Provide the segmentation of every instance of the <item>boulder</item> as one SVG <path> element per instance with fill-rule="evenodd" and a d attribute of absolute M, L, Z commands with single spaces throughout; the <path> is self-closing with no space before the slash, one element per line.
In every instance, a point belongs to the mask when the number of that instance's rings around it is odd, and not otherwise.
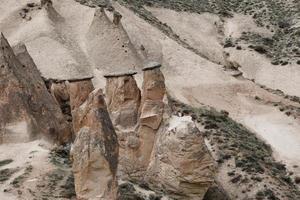
<path fill-rule="evenodd" d="M 146 180 L 151 186 L 152 188 L 161 189 L 167 194 L 176 199 L 191 200 L 202 200 L 207 190 L 214 182 L 214 177 L 215 171 L 214 162 L 205 144 L 203 134 L 198 129 L 190 117 L 182 117 L 172 116 L 161 128 L 157 133 L 150 164 L 149 165 Z"/>
<path fill-rule="evenodd" d="M 79 107 L 74 113 L 74 124 L 76 124 L 76 138 L 73 146 L 72 147 L 71 155 L 73 160 L 73 167 L 75 182 L 75 189 L 77 197 L 80 200 L 96 199 L 109 200 L 116 199 L 117 191 L 117 180 L 116 176 L 118 163 L 118 154 L 119 148 L 116 134 L 112 123 L 109 116 L 103 96 L 102 91 L 98 90 L 90 94 L 86 102 Z"/>
<path fill-rule="evenodd" d="M 38 138 L 44 137 L 54 142 L 63 143 L 70 141 L 71 132 L 70 127 L 63 115 L 59 107 L 59 106 L 48 92 L 44 82 L 36 66 L 27 51 L 25 45 L 19 45 L 15 48 L 16 56 L 3 34 L 0 34 L 0 93 L 0 128 L 3 133 L 1 138 L 2 142 L 23 142 Z M 24 135 L 16 135 L 10 131 L 6 132 L 6 127 L 18 127 L 19 124 L 23 124 L 27 131 L 22 132 Z"/>

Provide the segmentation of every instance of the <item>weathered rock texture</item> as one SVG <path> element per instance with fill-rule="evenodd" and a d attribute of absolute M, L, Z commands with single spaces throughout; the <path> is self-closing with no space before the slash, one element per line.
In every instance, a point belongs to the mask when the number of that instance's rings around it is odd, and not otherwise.
<path fill-rule="evenodd" d="M 70 97 L 67 84 L 65 81 L 61 81 L 63 82 L 52 83 L 50 87 L 51 94 L 60 106 L 61 109 L 66 119 L 70 122 L 72 121 L 71 114 L 70 101 Z"/>
<path fill-rule="evenodd" d="M 43 80 L 32 59 L 28 53 L 24 45 L 20 45 L 15 48 L 16 56 L 5 37 L 1 33 L 0 40 L 0 120 L 0 126 L 2 134 L 1 138 L 2 142 L 15 142 L 34 139 L 34 138 L 45 137 L 54 141 L 62 143 L 67 142 L 70 138 L 71 133 L 70 128 L 63 115 L 58 105 L 48 92 Z M 26 125 L 27 132 L 22 135 L 15 135 L 5 131 L 7 126 L 13 126 L 21 123 Z"/>
<path fill-rule="evenodd" d="M 138 166 L 134 165 L 135 161 L 137 158 L 137 150 L 139 146 L 140 142 L 136 130 L 138 126 L 138 113 L 140 105 L 141 97 L 141 93 L 133 76 L 137 72 L 127 72 L 125 73 L 114 73 L 105 75 L 106 79 L 106 98 L 109 111 L 118 136 L 118 140 L 120 148 L 120 154 L 119 159 L 120 167 L 120 171 L 126 173 L 131 173 L 135 172 Z"/>
<path fill-rule="evenodd" d="M 141 63 L 136 50 L 132 44 L 127 34 L 120 21 L 121 20 L 121 16 L 118 12 L 114 12 L 114 18 L 112 22 L 106 14 L 103 8 L 96 9 L 94 18 L 88 32 L 87 37 L 87 42 L 88 52 L 93 63 L 101 69 L 101 71 L 110 72 L 131 69 L 135 69 L 142 64 Z"/>
<path fill-rule="evenodd" d="M 140 145 L 138 151 L 138 159 L 141 165 L 142 169 L 147 167 L 150 161 L 150 157 L 152 150 L 155 138 L 156 133 L 159 128 L 162 121 L 164 110 L 164 104 L 163 99 L 166 91 L 165 84 L 165 80 L 163 75 L 160 69 L 160 65 L 156 67 L 151 66 L 154 65 L 152 64 L 144 69 L 143 82 L 142 94 L 142 98 L 140 110 L 140 120 L 139 118 L 140 126 L 138 131 L 138 135 L 140 140 Z"/>
<path fill-rule="evenodd" d="M 50 89 L 51 93 L 56 100 L 58 104 L 59 104 L 64 115 L 67 120 L 71 123 L 72 123 L 72 113 L 73 113 L 85 102 L 89 95 L 94 89 L 93 83 L 92 82 L 90 77 L 89 79 L 66 81 L 68 80 L 54 81 L 54 83 L 50 83 Z M 72 138 L 73 140 L 75 137 L 73 133 Z"/>
<path fill-rule="evenodd" d="M 84 79 L 86 80 L 70 81 L 69 84 L 69 88 L 70 102 L 71 110 L 75 110 L 85 102 L 89 95 L 94 89 L 94 87 L 91 79 Z"/>
<path fill-rule="evenodd" d="M 138 113 L 141 97 L 140 91 L 135 80 L 133 76 L 135 73 L 131 74 L 124 74 L 112 76 L 106 76 L 107 81 L 106 82 L 106 100 L 109 111 L 114 125 L 118 127 L 120 126 L 120 129 L 135 127 L 137 123 Z"/>
<path fill-rule="evenodd" d="M 148 168 L 147 181 L 152 187 L 165 190 L 164 192 L 175 198 L 189 200 L 201 200 L 210 186 L 214 181 L 214 169 L 213 160 L 206 147 L 202 133 L 198 129 L 190 117 L 178 117 L 174 116 L 168 121 L 168 125 L 164 126 L 158 131 L 150 164 Z"/>
<path fill-rule="evenodd" d="M 112 123 L 109 116 L 103 96 L 102 91 L 100 90 L 90 94 L 86 102 L 75 111 L 73 115 L 74 116 L 73 121 L 76 125 L 75 128 L 77 136 L 72 149 L 73 167 L 75 182 L 75 187 L 77 198 L 81 200 L 96 199 L 111 200 L 116 199 L 117 188 L 117 181 L 116 177 L 118 161 L 118 150 L 119 152 L 117 137 Z"/>

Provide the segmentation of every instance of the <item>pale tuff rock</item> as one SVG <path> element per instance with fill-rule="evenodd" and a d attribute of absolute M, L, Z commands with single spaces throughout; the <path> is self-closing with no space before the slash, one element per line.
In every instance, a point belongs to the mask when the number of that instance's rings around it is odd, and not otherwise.
<path fill-rule="evenodd" d="M 135 69 L 142 64 L 137 54 L 136 50 L 132 44 L 129 37 L 124 29 L 120 20 L 122 16 L 116 11 L 114 11 L 114 16 L 113 21 L 110 20 L 103 8 L 98 8 L 95 12 L 94 18 L 90 27 L 88 31 L 87 38 L 87 44 L 88 52 L 95 66 L 100 67 L 98 68 L 105 71 L 103 72 L 120 71 L 124 70 Z M 111 48 L 106 48 L 109 46 Z M 119 64 L 122 63 L 122 65 Z"/>
<path fill-rule="evenodd" d="M 156 141 L 154 146 L 150 164 L 148 168 L 147 181 L 154 188 L 163 188 L 164 192 L 172 197 L 187 200 L 202 200 L 208 188 L 210 187 L 214 180 L 215 169 L 213 160 L 204 142 L 204 139 L 202 134 L 191 119 L 191 117 L 181 117 L 173 116 L 157 133 Z"/>
<path fill-rule="evenodd" d="M 86 102 L 77 109 L 73 116 L 74 116 L 73 122 L 77 125 L 75 127 L 77 137 L 72 148 L 73 167 L 75 180 L 75 187 L 77 198 L 81 200 L 95 199 L 108 200 L 112 200 L 116 198 L 116 193 L 117 181 L 116 177 L 118 161 L 118 152 L 119 150 L 117 138 L 114 128 L 110 119 L 103 96 L 102 91 L 99 90 L 90 94 Z"/>
<path fill-rule="evenodd" d="M 129 73 L 123 73 L 117 76 L 117 74 L 106 75 L 106 100 L 107 104 L 113 123 L 116 127 L 125 128 L 129 128 L 134 127 L 137 123 L 138 111 L 140 104 L 141 94 L 136 82 L 133 76 L 135 72 Z"/>
<path fill-rule="evenodd" d="M 14 53 L 4 36 L 1 33 L 0 40 L 0 107 L 2 142 L 17 142 L 26 138 L 29 140 L 42 137 L 45 137 L 53 141 L 61 143 L 67 142 L 70 138 L 71 133 L 69 125 L 65 120 L 61 111 L 58 105 L 48 92 L 43 80 L 32 59 L 28 53 L 24 45 L 20 45 L 15 48 L 17 56 Z M 15 135 L 5 131 L 6 125 L 17 124 L 20 123 L 25 123 L 27 128 L 27 133 L 22 133 L 26 135 Z"/>

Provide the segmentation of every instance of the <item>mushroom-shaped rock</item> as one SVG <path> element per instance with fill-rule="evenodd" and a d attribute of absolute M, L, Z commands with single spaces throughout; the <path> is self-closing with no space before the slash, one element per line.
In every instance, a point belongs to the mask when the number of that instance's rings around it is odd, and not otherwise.
<path fill-rule="evenodd" d="M 76 125 L 77 136 L 71 151 L 73 162 L 73 167 L 75 182 L 75 189 L 77 198 L 83 200 L 96 199 L 111 200 L 116 199 L 117 189 L 117 181 L 116 177 L 118 161 L 118 145 L 117 136 L 109 116 L 103 96 L 102 91 L 98 90 L 90 94 L 86 102 L 79 107 L 74 114 L 74 119 L 73 121 Z"/>
<path fill-rule="evenodd" d="M 120 129 L 133 127 L 137 124 L 138 112 L 141 98 L 140 91 L 133 76 L 137 73 L 134 71 L 128 71 L 130 72 L 112 73 L 105 75 L 106 79 L 106 100 L 107 104 L 113 123 L 116 127 L 120 127 Z"/>
<path fill-rule="evenodd" d="M 202 200 L 207 190 L 213 184 L 215 172 L 214 162 L 205 144 L 203 135 L 202 134 L 189 116 L 182 117 L 172 116 L 163 128 L 157 132 L 157 138 L 154 146 L 150 164 L 149 163 L 148 172 L 146 180 L 150 185 L 152 187 L 158 189 L 163 189 L 165 193 L 175 198 L 173 199 L 192 200 Z"/>
<path fill-rule="evenodd" d="M 71 136 L 70 126 L 65 119 L 58 105 L 49 93 L 39 72 L 32 59 L 28 53 L 24 45 L 20 45 L 15 48 L 16 56 L 14 53 L 8 42 L 2 34 L 0 36 L 0 119 L 0 128 L 7 134 L 2 134 L 2 142 L 22 142 L 37 138 L 45 137 L 59 143 L 67 142 Z M 20 125 L 24 125 L 24 129 L 21 133 L 12 131 L 14 127 L 18 128 Z M 6 127 L 10 127 L 9 131 L 5 131 Z"/>
<path fill-rule="evenodd" d="M 143 80 L 142 97 L 140 109 L 140 126 L 138 131 L 138 135 L 140 139 L 140 146 L 138 150 L 138 158 L 141 162 L 141 167 L 142 169 L 147 167 L 149 162 L 154 142 L 156 133 L 162 121 L 164 110 L 164 104 L 163 99 L 165 95 L 166 90 L 165 85 L 165 80 L 160 68 L 157 63 L 150 63 L 143 71 Z"/>

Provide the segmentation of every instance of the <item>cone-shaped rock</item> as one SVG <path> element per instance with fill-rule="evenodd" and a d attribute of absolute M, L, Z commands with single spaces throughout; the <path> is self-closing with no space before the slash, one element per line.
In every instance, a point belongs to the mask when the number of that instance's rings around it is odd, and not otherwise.
<path fill-rule="evenodd" d="M 46 137 L 54 141 L 61 142 L 67 142 L 70 138 L 71 132 L 68 123 L 66 122 L 58 105 L 48 92 L 43 80 L 32 59 L 28 53 L 24 45 L 20 45 L 15 48 L 17 56 L 14 53 L 8 42 L 2 34 L 0 36 L 0 119 L 0 126 L 2 134 L 1 142 L 14 142 L 27 141 L 35 138 Z M 20 133 L 13 132 L 14 128 L 20 128 L 21 124 L 24 131 Z M 8 132 L 6 127 L 10 127 Z"/>
<path fill-rule="evenodd" d="M 73 168 L 75 180 L 75 187 L 77 198 L 82 200 L 95 199 L 112 200 L 116 198 L 116 193 L 117 181 L 116 177 L 118 161 L 118 150 L 119 152 L 117 137 L 112 123 L 109 116 L 101 90 L 99 90 L 90 94 L 86 102 L 75 111 L 74 115 L 73 123 L 76 123 L 75 127 L 77 137 L 72 148 Z"/>
<path fill-rule="evenodd" d="M 106 72 L 134 69 L 140 65 L 140 60 L 137 55 L 137 53 L 132 44 L 129 38 L 120 21 L 122 17 L 116 11 L 114 17 L 114 22 L 110 21 L 103 8 L 96 9 L 94 18 L 87 35 L 87 39 L 88 51 L 91 58 L 94 63 L 100 70 L 104 70 Z M 120 62 L 122 64 L 120 67 Z"/>

